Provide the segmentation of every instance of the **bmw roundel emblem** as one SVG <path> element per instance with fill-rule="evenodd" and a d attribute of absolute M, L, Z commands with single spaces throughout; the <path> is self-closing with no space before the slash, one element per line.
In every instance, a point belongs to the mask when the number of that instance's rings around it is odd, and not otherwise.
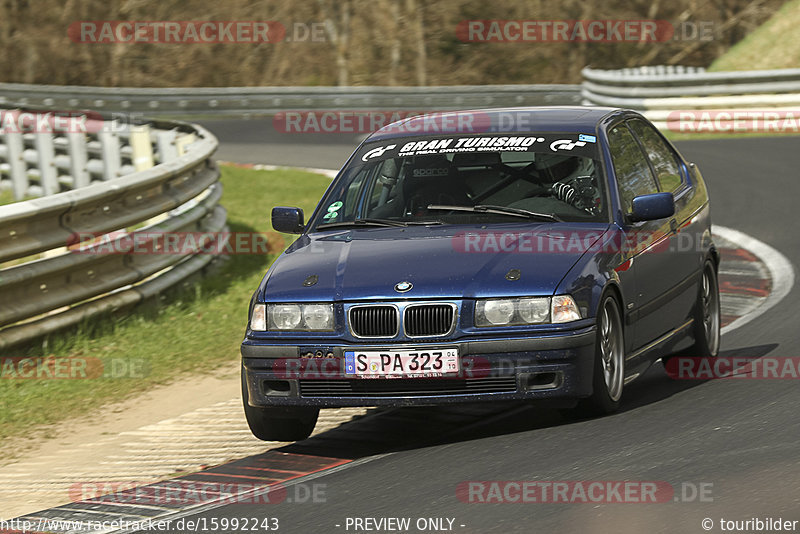
<path fill-rule="evenodd" d="M 394 287 L 394 289 L 398 292 L 406 292 L 410 290 L 413 286 L 411 282 L 405 281 L 404 281 L 397 283 Z"/>

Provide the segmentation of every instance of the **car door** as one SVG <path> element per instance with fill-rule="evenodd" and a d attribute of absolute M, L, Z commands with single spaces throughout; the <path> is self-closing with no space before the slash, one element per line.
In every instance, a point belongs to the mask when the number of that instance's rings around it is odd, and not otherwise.
<path fill-rule="evenodd" d="M 608 137 L 621 211 L 620 217 L 625 246 L 625 255 L 629 262 L 628 267 L 633 273 L 635 281 L 635 291 L 626 295 L 626 323 L 629 327 L 626 332 L 629 357 L 635 356 L 637 351 L 673 328 L 672 322 L 668 321 L 669 314 L 663 308 L 668 290 L 677 283 L 680 275 L 674 272 L 669 252 L 669 241 L 672 230 L 669 219 L 650 221 L 632 222 L 629 217 L 634 197 L 659 192 L 659 187 L 652 167 L 640 143 L 626 123 L 622 122 L 609 128 Z"/>
<path fill-rule="evenodd" d="M 659 191 L 672 193 L 675 201 L 675 214 L 669 221 L 671 232 L 669 236 L 668 258 L 664 258 L 672 272 L 672 286 L 666 289 L 668 293 L 661 299 L 663 305 L 660 309 L 665 321 L 676 327 L 685 323 L 689 318 L 696 300 L 697 290 L 696 284 L 702 264 L 702 249 L 704 225 L 697 216 L 696 192 L 687 177 L 685 167 L 679 156 L 671 146 L 652 125 L 642 119 L 632 119 L 628 124 L 644 150 L 655 175 Z"/>

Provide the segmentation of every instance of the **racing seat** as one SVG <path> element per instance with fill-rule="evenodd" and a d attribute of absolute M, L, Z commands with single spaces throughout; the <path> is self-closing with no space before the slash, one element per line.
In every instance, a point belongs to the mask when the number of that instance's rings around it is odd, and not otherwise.
<path fill-rule="evenodd" d="M 471 206 L 472 204 L 456 169 L 443 154 L 416 156 L 411 164 L 406 167 L 402 190 L 406 208 L 406 213 L 413 215 L 422 215 L 427 213 L 427 206 L 432 204 L 449 205 Z"/>

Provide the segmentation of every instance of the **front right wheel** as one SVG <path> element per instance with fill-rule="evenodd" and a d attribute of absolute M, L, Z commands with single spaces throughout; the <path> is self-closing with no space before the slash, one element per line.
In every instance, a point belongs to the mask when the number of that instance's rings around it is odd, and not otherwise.
<path fill-rule="evenodd" d="M 579 416 L 593 416 L 609 414 L 618 410 L 624 385 L 625 371 L 624 333 L 619 305 L 613 295 L 609 294 L 604 296 L 598 311 L 597 321 L 593 381 L 593 392 L 591 396 L 581 400 L 575 408 Z"/>

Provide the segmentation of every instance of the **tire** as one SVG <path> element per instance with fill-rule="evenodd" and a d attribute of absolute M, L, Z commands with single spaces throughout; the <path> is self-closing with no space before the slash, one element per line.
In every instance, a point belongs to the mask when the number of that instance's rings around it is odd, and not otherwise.
<path fill-rule="evenodd" d="M 606 294 L 601 301 L 597 316 L 597 331 L 593 375 L 593 391 L 592 395 L 579 401 L 576 407 L 572 409 L 572 414 L 584 417 L 591 417 L 615 413 L 619 408 L 624 384 L 625 362 L 624 333 L 619 305 L 616 299 L 610 294 Z"/>
<path fill-rule="evenodd" d="M 715 357 L 719 354 L 721 314 L 718 281 L 716 269 L 713 263 L 707 259 L 705 263 L 694 313 L 694 332 L 695 344 L 690 350 L 692 356 L 707 357 Z"/>
<path fill-rule="evenodd" d="M 319 412 L 319 408 L 307 407 L 254 407 L 249 405 L 249 400 L 244 367 L 243 366 L 241 372 L 242 394 L 243 404 L 246 420 L 253 435 L 257 438 L 264 441 L 279 441 L 286 442 L 303 440 L 310 436 L 316 424 Z"/>

